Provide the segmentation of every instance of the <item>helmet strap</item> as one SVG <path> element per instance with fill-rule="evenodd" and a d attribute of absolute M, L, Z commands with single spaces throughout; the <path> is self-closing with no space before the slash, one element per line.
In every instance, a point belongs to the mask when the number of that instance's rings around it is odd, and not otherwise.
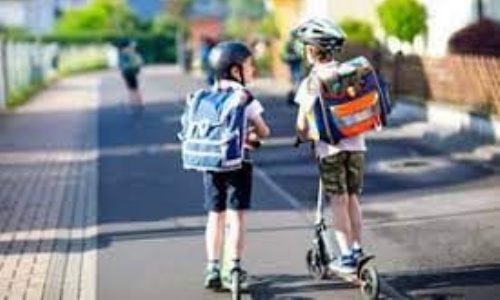
<path fill-rule="evenodd" d="M 245 80 L 243 72 L 243 68 L 241 64 L 233 64 L 229 69 L 228 79 L 234 80 L 234 81 L 238 82 L 244 86 L 245 86 Z M 233 76 L 232 69 L 234 67 L 236 67 L 239 74 L 239 78 Z"/>
<path fill-rule="evenodd" d="M 239 71 L 241 80 L 240 82 L 244 87 L 245 85 L 245 79 L 243 71 L 243 68 L 241 64 L 238 64 L 237 66 Z"/>

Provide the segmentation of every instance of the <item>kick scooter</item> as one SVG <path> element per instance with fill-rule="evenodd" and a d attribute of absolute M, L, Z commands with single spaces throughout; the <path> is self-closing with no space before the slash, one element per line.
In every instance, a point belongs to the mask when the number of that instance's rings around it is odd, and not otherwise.
<path fill-rule="evenodd" d="M 329 263 L 334 259 L 333 255 L 334 251 L 328 232 L 328 228 L 325 222 L 324 215 L 324 198 L 322 185 L 320 180 L 318 190 L 317 205 L 314 235 L 312 246 L 307 252 L 306 260 L 309 273 L 316 279 L 327 279 L 331 273 L 345 281 L 353 284 L 359 286 L 363 299 L 378 299 L 379 293 L 379 277 L 376 268 L 370 262 L 376 257 L 372 255 L 363 257 L 357 262 L 356 273 L 352 274 L 345 274 L 328 269 Z"/>

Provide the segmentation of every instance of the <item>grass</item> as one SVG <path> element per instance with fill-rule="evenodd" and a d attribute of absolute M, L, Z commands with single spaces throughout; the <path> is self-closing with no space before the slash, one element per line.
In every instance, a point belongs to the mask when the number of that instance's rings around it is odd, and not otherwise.
<path fill-rule="evenodd" d="M 66 77 L 71 75 L 78 74 L 100 70 L 107 69 L 107 64 L 105 60 L 96 60 L 94 61 L 86 61 L 79 64 L 74 64 L 61 68 L 55 76 L 45 81 L 38 80 L 25 87 L 19 89 L 10 93 L 7 98 L 6 105 L 7 110 L 13 110 L 18 107 L 28 102 L 35 94 L 44 89 L 57 79 Z"/>
<path fill-rule="evenodd" d="M 7 98 L 6 106 L 9 111 L 25 103 L 34 95 L 39 91 L 45 88 L 48 84 L 42 81 L 37 81 L 26 87 L 20 89 L 11 93 Z"/>

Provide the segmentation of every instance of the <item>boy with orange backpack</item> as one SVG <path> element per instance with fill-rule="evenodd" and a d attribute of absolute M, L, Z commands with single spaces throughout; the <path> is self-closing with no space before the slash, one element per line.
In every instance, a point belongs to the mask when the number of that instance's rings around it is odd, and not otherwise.
<path fill-rule="evenodd" d="M 362 216 L 359 199 L 363 185 L 366 146 L 364 132 L 379 127 L 385 120 L 382 102 L 386 95 L 381 94 L 382 89 L 377 76 L 366 60 L 359 58 L 348 63 L 341 64 L 335 60 L 334 54 L 342 49 L 346 36 L 340 27 L 326 19 L 311 19 L 304 22 L 294 29 L 292 33 L 300 43 L 306 62 L 312 66 L 310 74 L 302 81 L 294 101 L 299 104 L 296 126 L 298 136 L 303 141 L 313 140 L 319 167 L 321 184 L 324 192 L 329 198 L 332 210 L 334 234 L 341 254 L 330 262 L 329 266 L 333 271 L 347 274 L 355 272 L 357 261 L 364 255 L 361 242 L 362 224 Z M 359 83 L 344 82 L 346 78 Z M 360 90 L 354 89 L 357 83 Z M 365 71 L 360 65 L 365 67 Z"/>

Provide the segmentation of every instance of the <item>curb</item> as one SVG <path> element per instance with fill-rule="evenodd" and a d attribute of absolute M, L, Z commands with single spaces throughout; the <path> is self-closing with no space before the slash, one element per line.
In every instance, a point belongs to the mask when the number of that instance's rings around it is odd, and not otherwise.
<path fill-rule="evenodd" d="M 424 121 L 430 124 L 446 130 L 447 134 L 472 134 L 492 142 L 500 142 L 500 121 L 490 116 L 481 116 L 470 112 L 462 111 L 453 108 L 445 104 L 437 103 L 432 103 L 420 104 L 403 99 L 398 99 L 393 109 L 396 121 Z"/>

